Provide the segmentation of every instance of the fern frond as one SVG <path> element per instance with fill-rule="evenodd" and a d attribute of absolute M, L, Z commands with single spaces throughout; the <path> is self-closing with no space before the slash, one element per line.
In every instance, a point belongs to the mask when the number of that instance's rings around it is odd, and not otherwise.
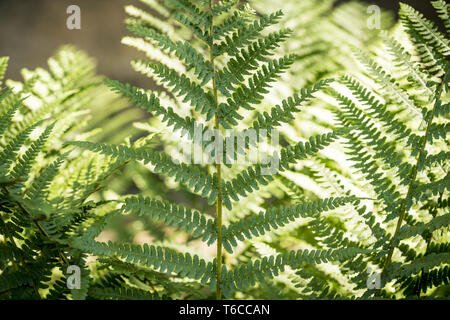
<path fill-rule="evenodd" d="M 395 81 L 390 74 L 383 69 L 380 65 L 373 60 L 367 55 L 361 51 L 355 49 L 355 54 L 363 65 L 365 65 L 370 72 L 372 76 L 376 78 L 383 89 L 391 95 L 394 100 L 402 105 L 405 105 L 408 109 L 410 111 L 420 115 L 418 112 L 418 107 L 412 99 Z"/>
<path fill-rule="evenodd" d="M 259 189 L 259 184 L 265 185 L 274 179 L 272 175 L 275 174 L 270 171 L 270 162 L 275 161 L 279 164 L 277 172 L 281 172 L 288 169 L 290 164 L 293 164 L 300 160 L 306 159 L 307 157 L 315 154 L 338 138 L 343 133 L 339 131 L 336 131 L 325 134 L 313 136 L 310 137 L 308 142 L 300 142 L 294 145 L 282 149 L 280 155 L 275 154 L 269 162 L 269 165 L 265 165 L 257 164 L 252 166 L 240 173 L 230 181 L 226 181 L 224 185 L 224 203 L 227 208 L 231 209 L 230 197 L 235 201 L 239 201 L 238 195 L 245 197 L 250 193 Z"/>
<path fill-rule="evenodd" d="M 10 57 L 0 57 L 0 85 L 2 85 L 2 81 L 6 72 L 8 66 L 9 58 Z"/>
<path fill-rule="evenodd" d="M 174 294 L 189 293 L 197 297 L 206 298 L 199 290 L 199 285 L 193 281 L 188 282 L 186 281 L 176 281 L 180 279 L 172 279 L 165 274 L 154 271 L 150 269 L 133 264 L 121 261 L 122 260 L 111 258 L 100 258 L 99 261 L 107 268 L 112 268 L 114 273 L 118 273 L 137 278 L 146 284 L 149 284 L 153 286 L 162 286 L 167 295 Z"/>
<path fill-rule="evenodd" d="M 214 57 L 220 56 L 226 53 L 231 56 L 239 55 L 239 49 L 249 44 L 254 40 L 258 38 L 262 30 L 270 26 L 276 24 L 280 20 L 283 15 L 282 11 L 278 11 L 267 16 L 264 14 L 260 19 L 252 23 L 243 25 L 243 26 L 238 28 L 231 36 L 225 36 L 224 40 L 218 44 L 214 46 L 213 53 L 214 51 Z"/>
<path fill-rule="evenodd" d="M 124 145 L 114 145 L 98 144 L 90 142 L 79 142 L 74 141 L 66 143 L 77 147 L 106 155 L 111 156 L 121 161 L 128 161 L 133 160 L 138 161 L 142 161 L 146 164 L 150 163 L 155 166 L 154 170 L 156 173 L 160 172 L 170 177 L 174 177 L 175 181 L 186 184 L 197 192 L 202 192 L 202 197 L 209 197 L 209 201 L 213 202 L 217 196 L 216 183 L 217 178 L 207 173 L 205 169 L 198 165 L 188 165 L 183 163 L 177 164 L 167 155 L 162 152 L 158 152 L 145 147 L 137 148 L 128 147 Z"/>
<path fill-rule="evenodd" d="M 422 271 L 427 272 L 433 269 L 433 268 L 441 266 L 443 264 L 448 264 L 450 260 L 450 253 L 446 252 L 447 253 L 438 253 L 440 254 L 432 253 L 427 255 L 421 258 L 417 259 L 410 263 L 401 265 L 401 266 L 393 264 L 391 265 L 390 272 L 387 277 L 386 282 L 396 277 L 400 277 L 405 278 L 417 274 Z"/>
<path fill-rule="evenodd" d="M 369 115 L 384 123 L 384 126 L 387 133 L 394 133 L 400 139 L 404 139 L 410 136 L 412 132 L 403 122 L 399 120 L 394 112 L 387 110 L 386 106 L 382 104 L 374 95 L 370 90 L 365 87 L 358 81 L 350 76 L 346 75 L 340 79 L 341 83 L 345 85 L 358 99 L 359 101 L 364 103 L 370 110 Z"/>
<path fill-rule="evenodd" d="M 226 1 L 221 0 L 216 4 L 211 7 L 211 11 L 213 16 L 219 16 L 230 11 L 234 5 L 235 6 L 240 1 L 236 0 L 224 0 Z"/>
<path fill-rule="evenodd" d="M 398 239 L 400 240 L 405 239 L 419 235 L 425 235 L 425 230 L 429 234 L 441 228 L 446 227 L 450 224 L 450 213 L 449 213 L 433 218 L 430 222 L 426 223 L 421 222 L 413 226 L 405 224 L 400 230 L 398 234 Z"/>
<path fill-rule="evenodd" d="M 420 185 L 414 190 L 412 194 L 412 198 L 414 201 L 421 202 L 426 201 L 431 195 L 436 196 L 440 194 L 443 194 L 450 189 L 450 173 L 446 172 L 448 173 L 441 179 L 437 179 L 434 181 L 428 183 L 424 183 Z"/>
<path fill-rule="evenodd" d="M 431 155 L 428 155 L 423 164 L 424 166 L 424 168 L 429 168 L 446 163 L 450 156 L 450 151 L 440 151 L 439 153 Z"/>
<path fill-rule="evenodd" d="M 125 212 L 132 212 L 138 215 L 144 215 L 149 217 L 156 222 L 161 222 L 167 224 L 165 225 L 176 227 L 189 233 L 193 232 L 193 238 L 202 237 L 202 241 L 210 243 L 216 239 L 216 233 L 214 221 L 198 211 L 168 202 L 169 201 L 161 201 L 141 196 L 135 196 L 133 197 L 127 197 L 124 201 L 124 205 L 120 209 Z"/>
<path fill-rule="evenodd" d="M 17 101 L 12 107 L 7 110 L 7 112 L 0 117 L 0 140 L 2 137 L 4 132 L 9 129 L 9 127 L 11 123 L 12 118 L 13 118 L 24 99 Z M 0 102 L 7 97 L 10 91 L 9 90 L 4 92 L 0 95 Z"/>
<path fill-rule="evenodd" d="M 336 98 L 342 105 L 345 113 L 345 117 L 349 120 L 345 124 L 351 124 L 361 130 L 361 137 L 358 138 L 366 140 L 367 146 L 372 148 L 377 154 L 372 158 L 376 159 L 380 159 L 388 166 L 396 170 L 398 175 L 402 179 L 401 183 L 406 185 L 409 181 L 409 175 L 413 167 L 408 163 L 404 161 L 402 156 L 395 148 L 395 144 L 386 139 L 386 138 L 371 120 L 364 112 L 357 108 L 355 104 L 348 98 L 338 94 Z"/>
<path fill-rule="evenodd" d="M 283 206 L 271 208 L 264 212 L 257 214 L 252 214 L 237 221 L 231 223 L 222 230 L 223 236 L 223 244 L 225 249 L 232 254 L 232 248 L 237 246 L 236 240 L 242 241 L 263 235 L 271 230 L 275 230 L 300 218 L 313 218 L 317 217 L 322 213 L 356 201 L 356 197 L 346 197 L 344 198 L 330 198 L 313 201 L 304 201 L 300 203 L 289 206 Z"/>
<path fill-rule="evenodd" d="M 434 269 L 428 272 L 422 272 L 419 276 L 406 278 L 405 282 L 402 284 L 402 288 L 406 287 L 405 291 L 405 295 L 409 295 L 414 296 L 421 292 L 426 293 L 429 288 L 444 286 L 448 285 L 450 281 L 450 277 L 449 266 L 445 266 L 445 267 Z"/>
<path fill-rule="evenodd" d="M 195 74 L 201 82 L 199 86 L 203 86 L 211 80 L 213 75 L 213 70 L 210 62 L 206 61 L 200 53 L 186 41 L 181 41 L 173 42 L 168 36 L 161 34 L 154 30 L 139 25 L 129 27 L 128 29 L 137 35 L 152 39 L 157 43 L 159 48 L 166 50 L 170 53 L 174 54 L 179 60 L 184 62 L 188 70 L 193 69 Z"/>
<path fill-rule="evenodd" d="M 24 285 L 32 285 L 32 281 L 31 281 L 27 272 L 23 271 L 16 271 L 14 272 L 4 273 L 0 275 L 0 293 L 2 293 L 18 287 Z"/>
<path fill-rule="evenodd" d="M 192 136 L 194 136 L 194 134 L 196 123 L 194 119 L 189 117 L 184 118 L 180 116 L 170 107 L 167 109 L 160 105 L 160 99 L 153 93 L 149 95 L 139 88 L 127 84 L 123 84 L 117 81 L 105 79 L 105 84 L 117 93 L 123 94 L 129 98 L 131 102 L 135 103 L 139 107 L 149 112 L 154 113 L 156 116 L 163 115 L 163 122 L 167 122 L 167 125 L 173 125 L 175 130 L 183 129 Z"/>
<path fill-rule="evenodd" d="M 426 74 L 420 70 L 419 66 L 412 61 L 412 57 L 400 43 L 391 37 L 385 35 L 383 38 L 386 44 L 394 57 L 394 62 L 396 62 L 398 67 L 403 68 L 408 72 L 408 80 L 413 83 L 429 96 L 432 96 L 433 92 L 429 87 L 429 82 L 430 80 Z"/>
<path fill-rule="evenodd" d="M 271 51 L 278 47 L 281 42 L 285 41 L 291 32 L 289 29 L 284 29 L 279 31 L 271 33 L 265 37 L 256 41 L 249 45 L 247 49 L 242 49 L 240 53 L 229 60 L 224 68 L 217 73 L 217 87 L 226 97 L 230 96 L 230 91 L 235 91 L 234 85 L 240 85 L 244 80 L 244 76 L 249 76 L 253 70 L 258 67 L 258 62 L 268 62 L 267 56 L 269 56 Z"/>
<path fill-rule="evenodd" d="M 148 6 L 150 8 L 161 15 L 165 17 L 168 17 L 170 14 L 170 10 L 166 7 L 160 4 L 159 4 L 157 0 L 141 0 L 141 2 L 142 2 Z"/>
<path fill-rule="evenodd" d="M 58 173 L 60 168 L 64 161 L 64 156 L 56 158 L 56 160 L 43 170 L 41 174 L 37 178 L 33 180 L 32 184 L 26 192 L 26 197 L 33 200 L 40 199 L 44 198 L 47 193 L 48 195 L 48 189 L 52 181 Z"/>
<path fill-rule="evenodd" d="M 195 5 L 192 1 L 188 0 L 167 0 L 167 2 L 170 6 L 183 12 L 187 12 L 190 16 L 193 24 L 199 28 L 205 28 L 209 27 L 210 21 L 210 17 L 209 13 L 204 11 Z"/>
<path fill-rule="evenodd" d="M 103 300 L 162 300 L 161 296 L 157 293 L 154 293 L 140 289 L 131 287 L 119 287 L 107 288 L 93 287 L 89 289 L 89 295 L 96 299 Z"/>
<path fill-rule="evenodd" d="M 220 123 L 226 128 L 230 128 L 234 125 L 238 125 L 235 119 L 244 119 L 237 112 L 240 107 L 250 110 L 254 109 L 250 104 L 259 104 L 264 97 L 263 94 L 268 94 L 269 83 L 275 81 L 277 77 L 291 65 L 294 63 L 294 56 L 286 56 L 276 60 L 270 61 L 262 66 L 262 70 L 260 70 L 248 80 L 248 86 L 243 84 L 236 89 L 232 94 L 232 97 L 228 99 L 226 104 L 219 104 L 219 113 Z"/>
<path fill-rule="evenodd" d="M 184 74 L 179 74 L 174 70 L 161 64 L 151 64 L 151 63 L 146 65 L 148 66 L 166 87 L 170 88 L 170 91 L 181 98 L 184 97 L 183 102 L 189 102 L 195 109 L 195 111 L 200 111 L 201 113 L 206 115 L 207 120 L 209 120 L 215 115 L 216 111 L 215 105 L 213 101 L 214 99 L 213 95 L 203 90 L 202 86 L 193 82 Z"/>
<path fill-rule="evenodd" d="M 173 33 L 173 27 L 165 20 L 169 17 L 170 13 L 168 12 L 162 7 L 158 5 L 158 9 L 152 8 L 156 11 L 162 16 L 162 20 L 154 15 L 150 14 L 143 10 L 132 5 L 125 6 L 126 13 L 133 18 L 126 19 L 127 26 L 128 28 L 137 27 L 143 27 L 143 25 L 150 26 L 155 29 L 160 31 L 164 34 L 169 34 Z M 152 2 L 148 1 L 146 4 L 150 4 Z"/>
<path fill-rule="evenodd" d="M 39 137 L 36 141 L 34 141 L 24 154 L 20 157 L 16 165 L 12 169 L 10 174 L 11 180 L 21 180 L 21 182 L 15 184 L 14 188 L 18 190 L 24 187 L 25 183 L 28 179 L 30 170 L 34 163 L 36 158 L 41 150 L 43 149 L 45 144 L 49 137 L 55 125 L 55 123 L 47 126 L 43 133 Z"/>
<path fill-rule="evenodd" d="M 419 12 L 410 6 L 404 3 L 400 3 L 400 10 L 399 15 L 407 30 L 413 37 L 416 33 L 421 35 L 423 39 L 427 40 L 427 44 L 433 47 L 440 53 L 445 56 L 450 55 L 450 43 L 448 39 L 438 31 L 437 27 L 435 27 L 434 23 L 427 19 Z"/>
<path fill-rule="evenodd" d="M 29 127 L 23 131 L 7 144 L 4 149 L 0 153 L 0 157 L 2 164 L 1 166 L 2 170 L 7 170 L 10 166 L 15 160 L 18 153 L 20 149 L 25 143 L 32 132 L 44 122 L 40 121 Z M 3 173 L 2 171 L 2 175 L 6 175 L 7 172 Z"/>
<path fill-rule="evenodd" d="M 224 288 L 224 292 L 230 291 L 241 290 L 248 288 L 255 285 L 257 281 L 267 277 L 272 278 L 284 270 L 286 266 L 296 269 L 305 264 L 311 264 L 313 265 L 329 261 L 343 261 L 361 254 L 366 254 L 370 252 L 369 250 L 353 248 L 345 248 L 335 250 L 331 249 L 327 250 L 307 250 L 309 249 L 288 252 L 275 256 L 265 257 L 234 268 L 233 270 L 228 271 L 224 268 L 222 271 L 222 276 Z"/>
<path fill-rule="evenodd" d="M 128 262 L 141 264 L 154 269 L 157 271 L 170 274 L 173 272 L 182 277 L 186 277 L 206 283 L 213 275 L 213 266 L 211 262 L 207 262 L 196 255 L 192 256 L 188 253 L 180 253 L 172 249 L 164 247 L 144 244 L 143 246 L 124 244 L 118 244 L 110 242 L 108 244 L 85 239 L 78 239 L 73 243 L 76 247 L 95 255 L 110 257 L 116 256 L 124 259 Z"/>
<path fill-rule="evenodd" d="M 211 43 L 211 35 L 209 34 L 209 30 L 202 29 L 196 22 L 195 20 L 196 19 L 191 17 L 178 12 L 174 14 L 174 19 L 191 31 L 193 35 L 195 35 L 198 39 L 203 41 L 206 45 L 207 44 Z"/>
<path fill-rule="evenodd" d="M 299 106 L 313 98 L 313 94 L 327 87 L 334 80 L 330 79 L 322 80 L 307 88 L 303 88 L 299 94 L 296 94 L 282 101 L 281 105 L 277 105 L 270 110 L 270 112 L 257 113 L 256 119 L 253 123 L 252 128 L 256 130 L 266 129 L 269 133 L 271 129 L 281 125 L 281 123 L 287 123 L 294 119 L 293 113 L 300 112 Z"/>
<path fill-rule="evenodd" d="M 395 185 L 390 177 L 383 174 L 383 170 L 380 169 L 376 161 L 371 159 L 371 157 L 364 152 L 365 145 L 360 142 L 355 134 L 350 134 L 347 136 L 348 140 L 349 148 L 354 149 L 348 153 L 353 157 L 349 159 L 358 163 L 354 167 L 361 170 L 364 174 L 366 178 L 372 185 L 379 198 L 384 199 L 391 209 L 397 205 L 395 200 L 399 200 L 400 194 L 396 189 Z M 403 168 L 409 171 L 409 166 L 407 165 Z"/>
<path fill-rule="evenodd" d="M 248 12 L 248 10 L 243 9 L 234 11 L 232 15 L 228 17 L 220 24 L 213 27 L 213 34 L 214 40 L 221 40 L 224 36 L 228 35 L 235 30 L 243 27 L 250 22 L 249 16 L 254 14 Z"/>
<path fill-rule="evenodd" d="M 431 3 L 436 10 L 438 12 L 439 16 L 443 22 L 446 29 L 448 36 L 450 33 L 450 5 L 443 0 L 439 0 L 435 1 L 431 1 Z"/>
<path fill-rule="evenodd" d="M 80 268 L 80 288 L 78 289 L 73 289 L 71 290 L 72 298 L 75 300 L 85 300 L 88 296 L 89 291 L 90 287 L 90 271 L 88 267 L 86 265 L 86 261 L 82 258 L 77 264 Z"/>

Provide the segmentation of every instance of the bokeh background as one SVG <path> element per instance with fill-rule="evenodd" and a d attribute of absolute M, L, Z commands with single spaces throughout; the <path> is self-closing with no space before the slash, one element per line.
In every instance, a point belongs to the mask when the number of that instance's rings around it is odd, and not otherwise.
<path fill-rule="evenodd" d="M 20 70 L 24 67 L 32 69 L 45 66 L 47 58 L 53 54 L 57 48 L 65 44 L 73 44 L 98 60 L 99 73 L 124 82 L 129 82 L 139 85 L 148 84 L 148 79 L 132 70 L 129 64 L 130 60 L 138 55 L 137 51 L 121 44 L 121 38 L 128 33 L 124 26 L 125 13 L 123 7 L 128 4 L 140 6 L 139 0 L 0 0 L 0 56 L 11 56 L 10 64 L 5 78 L 20 80 Z M 67 30 L 66 25 L 66 8 L 72 4 L 80 5 L 81 11 L 82 26 L 81 30 Z M 404 2 L 412 5 L 431 19 L 435 18 L 431 5 L 426 0 L 405 0 Z M 394 12 L 398 11 L 399 1 L 393 0 L 370 0 L 366 3 L 375 4 Z M 341 0 L 337 4 L 347 1 Z"/>

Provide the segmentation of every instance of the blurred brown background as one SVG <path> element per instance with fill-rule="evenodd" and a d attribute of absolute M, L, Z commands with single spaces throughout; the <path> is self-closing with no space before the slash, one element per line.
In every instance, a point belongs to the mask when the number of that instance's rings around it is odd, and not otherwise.
<path fill-rule="evenodd" d="M 138 51 L 121 44 L 121 38 L 128 33 L 125 27 L 124 21 L 126 17 L 123 7 L 128 4 L 139 4 L 139 0 L 0 0 L 0 56 L 10 56 L 10 62 L 6 77 L 18 80 L 20 79 L 20 71 L 24 66 L 31 69 L 40 66 L 46 66 L 46 61 L 61 45 L 72 44 L 81 49 L 97 59 L 100 73 L 115 79 L 126 81 L 140 82 L 146 78 L 131 70 L 130 59 L 139 56 Z M 66 12 L 68 6 L 73 4 L 80 6 L 81 10 L 81 30 L 67 30 L 66 21 L 69 16 Z"/>
<path fill-rule="evenodd" d="M 73 44 L 98 60 L 100 73 L 111 78 L 140 85 L 147 82 L 146 78 L 133 71 L 128 63 L 133 58 L 140 55 L 137 51 L 120 43 L 122 37 L 127 34 L 124 23 L 125 15 L 123 7 L 128 4 L 141 5 L 138 0 L 0 0 L 0 56 L 11 56 L 10 65 L 6 77 L 18 80 L 20 79 L 20 69 L 26 67 L 31 69 L 40 66 L 45 66 L 47 58 L 59 47 L 64 44 Z M 66 29 L 67 7 L 72 4 L 80 6 L 82 23 L 81 30 L 70 30 Z M 432 8 L 428 0 L 405 0 L 404 2 L 412 5 L 430 18 L 434 17 Z M 369 0 L 368 2 L 396 12 L 400 3 L 395 0 Z"/>

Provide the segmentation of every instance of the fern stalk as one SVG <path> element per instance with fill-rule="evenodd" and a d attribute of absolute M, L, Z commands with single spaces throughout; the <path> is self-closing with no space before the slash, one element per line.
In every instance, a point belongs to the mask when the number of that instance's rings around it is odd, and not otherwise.
<path fill-rule="evenodd" d="M 218 180 L 218 193 L 216 201 L 216 213 L 217 235 L 217 240 L 216 244 L 217 248 L 217 254 L 216 259 L 217 263 L 216 294 L 216 300 L 222 300 L 221 280 L 222 258 L 222 226 L 223 222 L 222 217 L 222 196 L 221 192 L 222 188 L 222 178 L 221 165 L 220 161 L 217 161 L 217 153 L 216 155 L 216 168 Z M 214 38 L 213 33 L 214 29 L 213 27 L 214 17 L 212 9 L 212 0 L 210 0 L 209 4 L 209 8 L 211 13 L 210 30 L 211 41 L 210 46 L 210 61 L 213 68 L 213 73 L 214 75 L 212 79 L 213 88 L 214 102 L 216 108 L 215 121 L 215 128 L 219 133 L 220 131 L 219 113 L 218 106 L 218 91 L 216 81 L 216 71 L 214 59 Z"/>

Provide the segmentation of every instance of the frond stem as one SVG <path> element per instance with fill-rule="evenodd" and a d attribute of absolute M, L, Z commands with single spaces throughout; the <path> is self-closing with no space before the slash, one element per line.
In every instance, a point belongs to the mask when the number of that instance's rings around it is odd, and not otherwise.
<path fill-rule="evenodd" d="M 218 155 L 218 150 L 216 150 L 215 158 L 216 160 L 216 169 L 218 181 L 218 194 L 216 200 L 216 215 L 217 237 L 216 245 L 217 247 L 216 262 L 216 300 L 222 300 L 221 280 L 222 260 L 222 243 L 223 239 L 222 234 L 222 224 L 223 226 L 222 211 L 222 179 L 221 156 Z M 218 91 L 216 81 L 216 69 L 214 61 L 214 43 L 213 30 L 214 32 L 213 23 L 212 0 L 209 1 L 209 9 L 211 14 L 210 31 L 211 42 L 209 46 L 210 59 L 213 69 L 213 75 L 212 79 L 214 100 L 216 106 L 215 121 L 215 127 L 219 135 L 220 129 L 218 102 Z"/>

